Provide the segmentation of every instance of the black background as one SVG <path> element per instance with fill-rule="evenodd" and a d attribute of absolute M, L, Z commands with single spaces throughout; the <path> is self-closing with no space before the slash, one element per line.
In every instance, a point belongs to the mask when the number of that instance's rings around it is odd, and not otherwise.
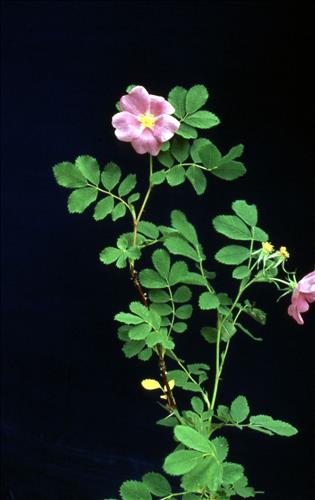
<path fill-rule="evenodd" d="M 111 124 L 115 104 L 130 83 L 143 84 L 150 93 L 165 96 L 174 85 L 206 84 L 210 92 L 209 109 L 220 117 L 222 124 L 209 132 L 209 136 L 223 151 L 240 142 L 245 144 L 244 160 L 249 170 L 246 176 L 232 183 L 211 179 L 206 194 L 198 198 L 189 186 L 156 190 L 144 218 L 168 225 L 170 209 L 181 208 L 200 230 L 200 237 L 209 257 L 209 267 L 219 271 L 218 289 L 233 291 L 228 272 L 216 266 L 211 256 L 224 242 L 211 229 L 211 218 L 218 213 L 228 213 L 233 199 L 245 199 L 258 205 L 261 224 L 276 246 L 286 245 L 291 253 L 290 269 L 297 269 L 299 278 L 314 269 L 313 82 L 311 78 L 313 62 L 312 8 L 305 3 L 259 2 L 2 2 L 2 61 L 3 339 L 3 488 L 11 488 L 11 500 L 45 500 L 98 499 L 117 495 L 118 485 L 127 478 L 139 479 L 146 470 L 159 470 L 164 456 L 172 449 L 171 432 L 153 424 L 163 414 L 152 396 L 138 388 L 143 377 L 158 377 L 156 362 L 144 363 L 123 358 L 112 317 L 136 297 L 127 273 L 103 266 L 98 259 L 99 250 L 114 243 L 118 234 L 129 230 L 127 221 L 95 223 L 89 210 L 81 216 L 67 214 L 66 191 L 54 183 L 51 166 L 85 153 L 97 157 L 101 164 L 113 159 L 126 171 L 136 171 L 144 190 L 148 160 L 135 154 L 130 145 L 116 141 Z M 231 445 L 230 461 L 244 462 L 251 484 L 267 493 L 261 498 L 302 500 L 313 498 L 314 376 L 313 360 L 314 310 L 305 315 L 305 327 L 298 326 L 287 315 L 288 298 L 275 305 L 276 292 L 263 285 L 252 292 L 250 298 L 270 313 L 266 328 L 258 327 L 256 333 L 265 337 L 261 345 L 241 335 L 233 344 L 220 390 L 221 402 L 228 404 L 239 393 L 247 395 L 254 413 L 265 413 L 294 423 L 301 431 L 290 439 L 234 432 L 226 433 Z M 179 342 L 179 352 L 189 360 L 213 363 L 213 353 L 199 339 L 199 328 L 206 320 L 200 318 Z"/>

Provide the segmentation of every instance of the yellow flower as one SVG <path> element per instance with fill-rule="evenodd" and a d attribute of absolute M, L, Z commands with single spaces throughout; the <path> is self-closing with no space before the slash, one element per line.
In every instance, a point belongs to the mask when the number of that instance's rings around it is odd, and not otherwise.
<path fill-rule="evenodd" d="M 265 242 L 263 243 L 262 244 L 262 248 L 264 252 L 269 253 L 270 253 L 274 251 L 274 246 L 269 242 Z"/>
<path fill-rule="evenodd" d="M 290 256 L 289 252 L 288 252 L 286 247 L 285 246 L 281 246 L 279 250 L 279 254 L 286 259 L 288 259 Z"/>

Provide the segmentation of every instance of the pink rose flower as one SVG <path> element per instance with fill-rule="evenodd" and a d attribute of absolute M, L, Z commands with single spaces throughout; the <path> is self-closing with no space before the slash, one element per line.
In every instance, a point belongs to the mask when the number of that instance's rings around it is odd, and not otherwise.
<path fill-rule="evenodd" d="M 176 111 L 171 104 L 162 97 L 149 94 L 145 88 L 141 86 L 136 86 L 131 90 L 129 94 L 123 96 L 120 100 L 120 106 L 122 111 L 114 115 L 112 119 L 112 124 L 115 129 L 115 134 L 118 139 L 125 142 L 130 142 L 137 153 L 141 154 L 148 153 L 154 156 L 158 155 L 163 142 L 167 141 L 173 136 L 180 126 L 180 122 L 170 115 Z"/>
<path fill-rule="evenodd" d="M 309 303 L 315 302 L 315 270 L 301 279 L 294 290 L 291 299 L 291 304 L 288 308 L 288 314 L 293 317 L 298 324 L 303 325 L 304 323 L 301 313 L 308 311 L 309 307 Z"/>

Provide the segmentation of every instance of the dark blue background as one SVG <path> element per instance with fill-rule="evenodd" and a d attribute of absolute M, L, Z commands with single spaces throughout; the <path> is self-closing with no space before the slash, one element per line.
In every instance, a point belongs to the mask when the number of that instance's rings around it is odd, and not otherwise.
<path fill-rule="evenodd" d="M 128 230 L 127 221 L 95 223 L 89 211 L 81 216 L 70 216 L 66 209 L 66 191 L 56 185 L 50 168 L 56 163 L 85 153 L 96 157 L 103 164 L 111 159 L 140 175 L 147 170 L 146 159 L 135 155 L 129 144 L 118 143 L 110 126 L 115 104 L 129 83 L 143 84 L 151 93 L 166 96 L 170 88 L 178 84 L 188 87 L 203 82 L 210 90 L 209 108 L 221 118 L 222 124 L 208 134 L 223 151 L 240 142 L 246 144 L 244 159 L 248 168 L 247 176 L 231 184 L 211 178 L 206 195 L 199 199 L 189 186 L 157 190 L 144 217 L 167 225 L 171 208 L 181 208 L 200 229 L 200 237 L 210 257 L 224 242 L 212 233 L 211 219 L 215 214 L 227 212 L 233 199 L 246 199 L 259 205 L 261 223 L 277 246 L 285 244 L 291 252 L 290 265 L 301 277 L 314 268 L 313 86 L 311 73 L 314 45 L 311 28 L 312 10 L 305 5 L 264 2 L 10 2 L 2 2 L 2 51 L 3 349 L 3 489 L 10 488 L 17 500 L 83 500 L 117 496 L 118 485 L 127 478 L 139 478 L 146 470 L 159 470 L 163 458 L 172 448 L 171 433 L 153 424 L 162 414 L 153 397 L 139 390 L 139 381 L 145 377 L 157 377 L 157 365 L 123 359 L 112 316 L 136 296 L 126 272 L 104 267 L 97 258 L 101 248 L 113 244 L 120 233 Z M 289 439 L 232 432 L 227 434 L 231 444 L 230 460 L 244 463 L 251 482 L 270 499 L 303 500 L 312 496 L 313 444 L 314 310 L 305 315 L 305 327 L 299 327 L 287 315 L 288 297 L 275 306 L 276 293 L 263 286 L 251 293 L 251 298 L 270 312 L 267 326 L 256 330 L 266 338 L 262 345 L 241 337 L 232 346 L 221 389 L 222 403 L 228 403 L 239 393 L 247 394 L 254 413 L 265 413 L 290 421 L 300 428 L 299 435 Z M 192 325 L 190 334 L 180 341 L 179 351 L 192 361 L 213 362 L 213 353 L 205 351 L 198 332 L 202 318 Z M 219 289 L 231 289 L 228 273 L 220 270 Z"/>

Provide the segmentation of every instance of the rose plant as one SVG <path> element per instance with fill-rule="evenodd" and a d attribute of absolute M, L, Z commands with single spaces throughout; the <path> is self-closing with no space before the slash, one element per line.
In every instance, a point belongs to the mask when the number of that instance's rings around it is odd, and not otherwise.
<path fill-rule="evenodd" d="M 188 181 L 198 196 L 204 193 L 211 175 L 228 182 L 245 175 L 246 169 L 241 160 L 244 146 L 240 144 L 223 153 L 207 138 L 199 136 L 201 132 L 218 125 L 220 121 L 215 114 L 203 108 L 208 99 L 208 91 L 204 85 L 195 85 L 189 89 L 178 86 L 170 91 L 167 99 L 149 93 L 141 85 L 130 85 L 119 102 L 111 122 L 120 141 L 129 142 L 138 154 L 148 154 L 148 188 L 143 194 L 136 191 L 137 179 L 133 172 L 122 177 L 122 171 L 116 163 L 110 161 L 102 169 L 95 158 L 86 155 L 77 157 L 75 161 L 58 163 L 53 169 L 56 181 L 61 186 L 72 190 L 68 200 L 69 213 L 81 213 L 94 203 L 93 218 L 99 222 L 111 216 L 112 222 L 126 217 L 126 232 L 118 236 L 115 244 L 100 251 L 100 260 L 104 264 L 127 270 L 135 286 L 135 296 L 125 311 L 117 312 L 118 336 L 123 345 L 122 350 L 127 358 L 136 357 L 144 362 L 155 356 L 160 374 L 141 380 L 142 389 L 156 391 L 163 412 L 157 423 L 173 433 L 175 446 L 163 461 L 163 472 L 149 472 L 140 479 L 124 481 L 119 490 L 122 500 L 149 500 L 155 497 L 165 500 L 172 498 L 226 500 L 232 497 L 250 498 L 262 493 L 249 485 L 243 465 L 228 461 L 228 442 L 224 434 L 225 427 L 255 431 L 269 435 L 292 436 L 298 432 L 293 425 L 265 414 L 251 415 L 248 401 L 242 393 L 228 405 L 218 404 L 218 390 L 230 345 L 242 333 L 255 342 L 263 340 L 252 333 L 250 324 L 254 321 L 265 325 L 266 313 L 250 300 L 250 288 L 262 283 L 276 286 L 282 296 L 292 293 L 292 302 L 287 311 L 299 324 L 304 324 L 301 315 L 315 299 L 315 270 L 297 282 L 295 273 L 287 270 L 288 251 L 284 246 L 274 249 L 265 230 L 258 226 L 258 211 L 255 205 L 239 199 L 233 201 L 230 212 L 213 217 L 213 228 L 224 245 L 215 251 L 214 260 L 230 268 L 236 289 L 234 294 L 220 290 L 215 274 L 207 269 L 206 259 L 209 255 L 200 242 L 196 228 L 182 210 L 171 210 L 169 225 L 159 225 L 143 217 L 151 199 L 151 192 L 164 186 L 175 187 Z M 194 362 L 180 352 L 180 338 L 183 333 L 196 334 L 188 324 L 193 312 L 192 296 L 197 296 L 199 308 L 205 319 L 201 335 L 213 356 L 213 371 L 204 360 Z M 141 255 L 151 253 L 152 266 L 142 269 Z M 192 394 L 189 407 L 182 402 L 182 390 Z"/>

